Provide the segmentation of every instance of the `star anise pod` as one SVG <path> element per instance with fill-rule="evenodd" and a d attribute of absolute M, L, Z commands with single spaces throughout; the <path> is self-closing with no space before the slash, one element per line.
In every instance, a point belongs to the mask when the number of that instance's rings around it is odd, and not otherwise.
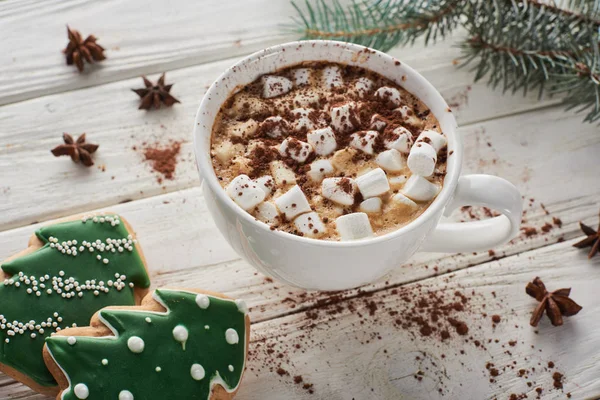
<path fill-rule="evenodd" d="M 82 40 L 82 36 L 77 30 L 71 29 L 67 26 L 69 42 L 67 46 L 63 51 L 66 56 L 67 65 L 71 65 L 75 64 L 81 73 L 84 69 L 84 60 L 91 64 L 95 61 L 101 61 L 106 58 L 103 53 L 105 48 L 96 43 L 97 38 L 93 35 L 89 35 L 85 40 Z"/>
<path fill-rule="evenodd" d="M 60 145 L 51 150 L 52 154 L 57 157 L 66 155 L 70 156 L 73 162 L 78 163 L 80 162 L 87 167 L 94 165 L 91 155 L 93 153 L 98 149 L 99 145 L 88 143 L 86 143 L 86 134 L 84 133 L 78 137 L 76 141 L 74 141 L 72 136 L 67 133 L 63 133 L 63 139 L 65 144 Z"/>
<path fill-rule="evenodd" d="M 588 237 L 572 245 L 579 248 L 591 247 L 590 252 L 588 254 L 588 260 L 598 253 L 600 246 L 600 222 L 597 231 L 596 231 L 590 227 L 580 222 L 580 228 Z"/>
<path fill-rule="evenodd" d="M 569 298 L 571 289 L 567 288 L 559 289 L 552 292 L 548 292 L 544 284 L 540 278 L 536 277 L 533 281 L 527 284 L 526 289 L 526 293 L 540 302 L 533 312 L 530 321 L 530 325 L 536 327 L 541 319 L 545 310 L 553 326 L 559 326 L 563 324 L 563 316 L 571 316 L 576 314 L 583 308 Z"/>
<path fill-rule="evenodd" d="M 139 108 L 149 110 L 153 105 L 156 109 L 160 108 L 162 102 L 166 106 L 171 106 L 175 103 L 181 103 L 169 93 L 173 85 L 174 84 L 165 85 L 165 73 L 163 73 L 155 85 L 144 76 L 142 76 L 145 86 L 145 88 L 139 89 L 131 89 L 142 98 Z"/>

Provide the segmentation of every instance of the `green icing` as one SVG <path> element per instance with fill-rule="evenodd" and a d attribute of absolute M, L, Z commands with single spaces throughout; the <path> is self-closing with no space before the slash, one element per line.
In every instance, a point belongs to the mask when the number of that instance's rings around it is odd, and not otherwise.
<path fill-rule="evenodd" d="M 167 312 L 158 312 L 126 310 L 101 310 L 100 318 L 113 332 L 115 336 L 101 337 L 77 336 L 75 344 L 69 344 L 69 337 L 55 336 L 45 340 L 51 355 L 69 379 L 70 386 L 63 391 L 62 398 L 66 400 L 77 399 L 77 387 L 84 385 L 89 391 L 89 399 L 118 399 L 121 392 L 125 390 L 130 392 L 134 399 L 209 399 L 211 382 L 221 382 L 226 389 L 234 390 L 240 382 L 245 362 L 246 342 L 245 315 L 234 301 L 200 295 L 211 302 L 206 309 L 198 305 L 203 304 L 196 293 L 173 290 L 156 290 L 154 298 L 167 308 Z M 144 345 L 143 352 L 137 353 L 130 350 L 128 343 L 132 337 L 142 338 Z M 193 364 L 200 364 L 206 375 L 198 381 L 191 376 Z M 184 327 L 188 334 L 185 343 L 177 340 L 174 334 L 175 327 Z M 239 343 L 229 344 L 226 339 L 227 329 L 234 329 L 239 337 Z"/>
<path fill-rule="evenodd" d="M 135 287 L 148 288 L 150 282 L 141 258 L 134 246 L 132 252 L 122 245 L 114 245 L 115 253 L 108 250 L 90 252 L 84 242 L 95 242 L 99 240 L 106 245 L 108 239 L 124 239 L 127 244 L 129 233 L 123 223 L 116 223 L 118 215 L 98 216 L 97 223 L 92 219 L 65 222 L 41 228 L 35 234 L 44 243 L 43 247 L 26 255 L 2 264 L 1 269 L 12 277 L 0 285 L 0 363 L 10 366 L 31 378 L 40 385 L 51 387 L 57 384 L 43 362 L 42 352 L 45 338 L 57 329 L 71 327 L 73 323 L 82 326 L 88 325 L 93 314 L 102 308 L 111 305 L 135 305 L 134 290 L 128 284 L 133 283 Z M 74 239 L 78 242 L 75 246 L 72 242 L 68 249 L 75 247 L 77 252 L 75 256 L 61 253 L 56 246 Z M 10 326 L 14 321 L 24 324 L 23 333 Z M 122 286 L 115 276 L 116 272 L 125 276 Z M 108 293 L 98 288 L 101 280 Z M 50 317 L 51 321 L 44 327 L 41 322 L 47 323 Z M 31 320 L 33 329 L 28 327 Z M 90 281 L 89 289 L 85 281 Z M 78 251 L 82 245 L 84 251 Z M 76 290 L 76 281 L 80 290 Z M 109 286 L 109 279 L 114 285 Z M 99 218 L 105 219 L 103 224 Z M 96 259 L 101 254 L 101 260 Z"/>

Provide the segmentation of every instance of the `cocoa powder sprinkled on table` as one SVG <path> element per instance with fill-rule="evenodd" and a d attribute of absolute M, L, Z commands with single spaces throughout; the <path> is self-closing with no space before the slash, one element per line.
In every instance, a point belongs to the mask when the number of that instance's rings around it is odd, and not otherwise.
<path fill-rule="evenodd" d="M 166 145 L 155 144 L 144 147 L 143 152 L 146 161 L 152 162 L 151 163 L 153 171 L 161 175 L 157 177 L 158 183 L 162 183 L 163 179 L 174 180 L 174 175 L 177 165 L 177 158 L 181 149 L 181 141 L 173 141 Z"/>

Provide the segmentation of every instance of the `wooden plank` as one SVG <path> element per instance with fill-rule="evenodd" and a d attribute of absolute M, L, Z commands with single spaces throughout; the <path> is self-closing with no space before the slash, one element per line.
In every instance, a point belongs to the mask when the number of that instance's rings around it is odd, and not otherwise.
<path fill-rule="evenodd" d="M 7 229 L 101 207 L 127 200 L 144 198 L 197 185 L 198 181 L 191 141 L 191 132 L 197 105 L 206 88 L 218 74 L 235 61 L 229 60 L 174 71 L 168 75 L 168 82 L 176 82 L 173 92 L 183 103 L 170 109 L 148 112 L 136 110 L 138 99 L 129 89 L 140 85 L 140 79 L 132 79 L 40 98 L 2 107 L 0 113 L 3 130 L 0 134 L 0 170 L 5 171 L 0 182 L 0 230 Z M 459 122 L 467 124 L 545 105 L 526 98 L 500 98 L 482 85 L 471 85 L 471 76 L 461 69 L 452 80 L 443 78 L 452 72 L 451 55 L 447 54 L 437 67 L 424 71 L 425 75 L 441 88 L 442 92 L 455 107 Z M 507 126 L 492 125 L 497 132 L 489 132 L 479 136 L 485 137 L 497 135 L 496 141 L 503 140 L 507 128 L 510 139 L 531 137 L 532 132 L 540 135 L 554 125 L 555 120 L 569 131 L 574 123 L 581 131 L 580 136 L 595 144 L 594 125 L 580 125 L 578 116 L 563 114 L 555 108 L 542 114 L 551 120 L 539 120 L 534 116 L 517 117 L 517 125 Z M 141 150 L 145 143 L 167 143 L 171 140 L 182 142 L 180 160 L 174 179 L 157 182 L 157 177 L 143 161 Z M 63 131 L 75 134 L 86 132 L 90 141 L 101 145 L 94 157 L 98 168 L 86 169 L 72 164 L 68 158 L 55 159 L 48 151 L 61 142 L 60 136 Z M 425 53 L 412 53 L 418 65 L 431 65 L 429 49 Z M 32 188 L 45 195 L 43 204 L 32 195 Z M 467 146 L 472 128 L 464 129 Z M 64 193 L 78 193 L 66 198 Z M 521 125 L 527 122 L 526 131 Z M 487 129 L 484 124 L 478 129 Z"/>
<path fill-rule="evenodd" d="M 541 399 L 566 398 L 567 392 L 575 399 L 596 398 L 600 395 L 600 352 L 593 332 L 600 328 L 596 283 L 600 277 L 600 259 L 588 260 L 583 251 L 570 247 L 574 241 L 568 241 L 404 286 L 397 285 L 369 294 L 359 293 L 344 300 L 335 294 L 321 303 L 279 318 L 253 324 L 251 353 L 247 371 L 238 399 L 383 398 L 493 398 L 504 399 L 513 394 L 525 394 L 536 399 L 536 388 L 542 388 Z M 536 301 L 524 293 L 525 284 L 536 276 L 542 277 L 550 289 L 573 287 L 572 297 L 584 308 L 577 316 L 567 318 L 563 327 L 553 327 L 544 319 L 536 330 L 527 324 Z M 414 306 L 420 299 L 442 299 L 429 304 L 450 304 L 461 299 L 454 294 L 458 291 L 467 297 L 462 310 L 442 314 L 441 319 L 452 317 L 464 322 L 470 333 L 464 337 L 451 330 L 449 339 L 441 340 L 438 331 L 423 337 L 418 323 L 409 328 L 402 325 L 409 320 L 407 314 L 419 308 L 428 319 L 434 306 Z M 17 392 L 24 399 L 39 399 L 16 382 L 0 388 L 5 397 Z M 553 372 L 563 373 L 564 390 L 553 389 Z M 501 322 L 494 326 L 491 319 L 494 314 L 500 315 Z M 491 368 L 498 369 L 497 377 Z"/>
<path fill-rule="evenodd" d="M 597 398 L 600 394 L 600 382 L 596 378 L 600 372 L 600 353 L 594 333 L 600 326 L 596 284 L 600 276 L 600 258 L 589 261 L 580 250 L 572 248 L 570 241 L 488 263 L 452 274 L 401 287 L 387 289 L 368 297 L 359 297 L 340 302 L 333 297 L 332 304 L 255 325 L 252 337 L 255 345 L 249 366 L 251 370 L 240 392 L 240 399 L 276 398 L 312 398 L 300 385 L 294 384 L 293 376 L 302 376 L 303 382 L 314 384 L 313 389 L 318 398 L 348 399 L 353 398 L 491 398 L 506 399 L 512 394 L 526 393 L 531 398 L 536 398 L 535 388 L 542 387 L 542 399 L 566 398 L 566 392 L 576 399 Z M 417 328 L 401 328 L 396 320 L 405 320 L 416 300 L 406 302 L 401 295 L 414 293 L 419 298 L 429 296 L 418 293 L 434 293 L 448 301 L 457 290 L 470 297 L 464 311 L 450 314 L 466 323 L 470 333 L 465 337 L 452 333 L 449 339 L 442 341 L 434 334 L 424 338 Z M 536 330 L 527 324 L 536 302 L 524 293 L 525 284 L 536 276 L 542 276 L 550 288 L 573 287 L 573 298 L 584 307 L 580 314 L 566 319 L 564 327 L 554 328 L 544 319 Z M 552 375 L 556 371 L 564 374 L 564 392 L 554 389 Z M 499 371 L 492 384 L 486 363 L 492 363 Z M 501 322 L 494 328 L 490 317 L 494 314 L 501 316 Z M 422 382 L 414 378 L 419 371 L 423 371 Z M 519 369 L 525 369 L 524 377 L 519 377 Z M 556 365 L 548 369 L 548 362 Z"/>
<path fill-rule="evenodd" d="M 41 96 L 162 71 L 174 69 L 248 53 L 270 45 L 291 40 L 295 36 L 281 29 L 281 24 L 288 21 L 293 12 L 289 2 L 274 2 L 267 0 L 251 0 L 240 2 L 225 2 L 218 0 L 206 0 L 201 3 L 182 0 L 149 4 L 140 0 L 110 3 L 76 0 L 24 1 L 15 0 L 0 2 L 0 32 L 10 32 L 11 40 L 4 40 L 0 61 L 0 105 Z M 93 34 L 99 38 L 98 43 L 105 47 L 107 59 L 93 67 L 86 66 L 86 72 L 80 75 L 73 66 L 67 66 L 61 51 L 67 45 L 66 24 L 78 30 L 84 35 Z"/>

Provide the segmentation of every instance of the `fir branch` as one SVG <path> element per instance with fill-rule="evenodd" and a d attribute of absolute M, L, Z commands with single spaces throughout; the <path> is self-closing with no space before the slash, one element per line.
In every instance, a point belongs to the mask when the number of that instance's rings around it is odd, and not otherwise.
<path fill-rule="evenodd" d="M 315 0 L 313 4 L 309 0 L 305 0 L 305 13 L 295 2 L 291 2 L 299 14 L 296 24 L 304 39 L 325 39 L 347 41 L 386 51 L 399 44 L 404 44 L 414 41 L 417 37 L 425 35 L 425 42 L 446 36 L 455 28 L 467 0 L 419 0 L 411 3 L 403 0 L 378 0 L 371 4 L 353 1 L 348 7 L 342 6 L 339 0 L 334 0 L 329 3 L 325 0 Z"/>
<path fill-rule="evenodd" d="M 538 89 L 540 97 L 548 87 L 550 93 L 563 93 L 565 104 L 580 111 L 588 110 L 585 119 L 590 122 L 600 120 L 600 56 L 598 50 L 598 34 L 600 30 L 600 0 L 565 0 L 559 4 L 537 0 L 397 0 L 355 1 L 344 7 L 338 0 L 305 0 L 305 12 L 292 1 L 300 16 L 295 19 L 298 31 L 307 39 L 324 39 L 348 41 L 385 51 L 399 44 L 411 43 L 422 35 L 427 43 L 445 37 L 460 23 L 467 29 L 468 37 L 462 44 L 464 65 L 472 65 L 476 81 L 486 77 L 490 86 L 513 92 Z"/>

